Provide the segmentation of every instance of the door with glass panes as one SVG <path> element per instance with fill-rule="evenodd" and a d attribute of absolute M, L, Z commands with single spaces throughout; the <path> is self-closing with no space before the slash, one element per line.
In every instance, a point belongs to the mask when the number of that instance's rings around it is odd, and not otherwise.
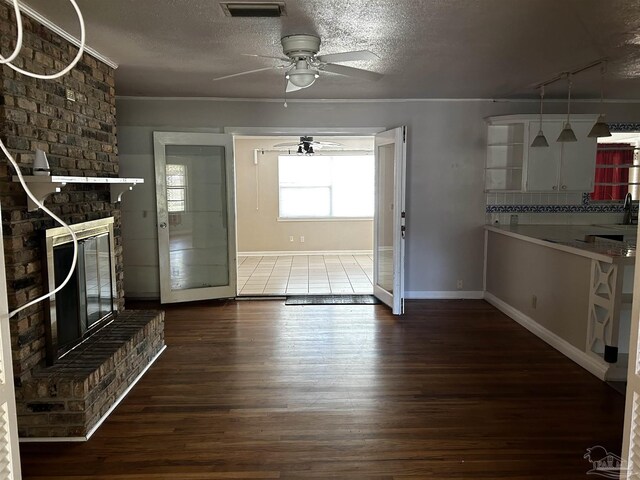
<path fill-rule="evenodd" d="M 236 296 L 236 277 L 235 222 L 233 176 L 233 140 L 231 135 L 179 132 L 154 132 L 154 141 L 159 257 L 161 301 L 165 303 L 232 297 Z"/>

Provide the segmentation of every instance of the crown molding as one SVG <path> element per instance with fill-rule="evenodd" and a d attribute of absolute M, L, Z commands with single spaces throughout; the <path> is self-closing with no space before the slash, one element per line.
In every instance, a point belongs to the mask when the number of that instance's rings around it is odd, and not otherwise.
<path fill-rule="evenodd" d="M 43 25 L 69 42 L 77 47 L 80 47 L 80 40 L 76 37 L 60 27 L 43 15 L 28 5 L 20 2 L 20 9 L 23 14 Z M 118 69 L 118 64 L 110 58 L 85 44 L 85 52 L 105 64 L 114 69 Z M 13 6 L 13 0 L 3 0 L 9 5 Z"/>
<path fill-rule="evenodd" d="M 539 104 L 539 99 L 524 98 L 520 99 L 492 98 L 389 98 L 338 99 L 334 98 L 316 99 L 295 99 L 287 98 L 287 103 L 357 103 L 436 103 L 440 102 L 453 103 L 525 103 Z M 149 101 L 161 101 L 234 102 L 279 103 L 285 102 L 282 98 L 218 97 L 186 97 L 139 96 L 117 95 L 116 100 Z M 640 103 L 640 99 L 605 99 L 603 103 L 608 104 L 633 104 Z M 572 104 L 589 103 L 601 103 L 601 99 L 571 99 Z M 555 103 L 566 104 L 566 99 L 545 99 L 545 103 Z"/>

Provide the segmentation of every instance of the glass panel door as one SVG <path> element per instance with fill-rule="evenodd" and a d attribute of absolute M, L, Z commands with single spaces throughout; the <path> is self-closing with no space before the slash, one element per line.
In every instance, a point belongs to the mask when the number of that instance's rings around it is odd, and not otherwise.
<path fill-rule="evenodd" d="M 403 314 L 404 302 L 404 251 L 405 221 L 405 200 L 404 187 L 405 181 L 406 131 L 403 126 L 376 135 L 375 143 L 376 169 L 376 196 L 374 220 L 374 295 L 392 308 L 394 314 Z"/>
<path fill-rule="evenodd" d="M 160 254 L 160 271 L 161 299 L 163 303 L 230 297 L 235 296 L 235 238 L 233 206 L 233 172 L 231 135 L 156 132 L 154 136 L 155 142 L 159 248 Z"/>

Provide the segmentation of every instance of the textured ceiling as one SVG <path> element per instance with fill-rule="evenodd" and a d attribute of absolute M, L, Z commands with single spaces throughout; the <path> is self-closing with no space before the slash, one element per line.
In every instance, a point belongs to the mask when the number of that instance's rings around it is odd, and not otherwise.
<path fill-rule="evenodd" d="M 229 18 L 225 16 L 217 0 L 77 0 L 87 20 L 89 45 L 118 63 L 117 90 L 118 95 L 281 98 L 284 90 L 283 71 L 271 71 L 215 82 L 213 78 L 238 72 L 270 66 L 271 60 L 241 56 L 242 53 L 281 55 L 280 36 L 294 33 L 314 33 L 322 38 L 321 54 L 368 48 L 381 58 L 370 62 L 352 62 L 345 65 L 375 70 L 386 75 L 380 82 L 365 82 L 325 72 L 311 88 L 291 94 L 291 98 L 504 98 L 533 97 L 537 95 L 532 85 L 604 57 L 610 58 L 607 88 L 610 97 L 640 100 L 640 0 L 286 0 L 287 17 L 272 19 Z M 71 33 L 79 31 L 68 0 L 25 0 L 27 4 Z M 598 69 L 576 76 L 574 85 L 576 97 L 593 97 L 599 94 Z M 563 82 L 548 89 L 551 97 L 565 96 L 566 86 Z"/>

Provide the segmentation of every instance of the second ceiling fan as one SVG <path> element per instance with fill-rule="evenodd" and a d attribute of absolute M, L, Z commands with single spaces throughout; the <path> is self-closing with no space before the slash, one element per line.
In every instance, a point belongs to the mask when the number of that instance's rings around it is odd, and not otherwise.
<path fill-rule="evenodd" d="M 286 63 L 215 78 L 214 81 L 218 81 L 249 74 L 276 69 L 285 69 L 285 77 L 287 81 L 286 92 L 291 92 L 310 87 L 320 76 L 320 72 L 327 72 L 372 81 L 379 80 L 383 75 L 379 73 L 366 70 L 337 64 L 336 62 L 365 61 L 378 60 L 378 56 L 367 50 L 354 51 L 322 55 L 317 55 L 320 49 L 321 39 L 315 35 L 297 34 L 283 37 L 281 40 L 284 56 L 248 55 L 253 57 L 276 59 Z"/>

